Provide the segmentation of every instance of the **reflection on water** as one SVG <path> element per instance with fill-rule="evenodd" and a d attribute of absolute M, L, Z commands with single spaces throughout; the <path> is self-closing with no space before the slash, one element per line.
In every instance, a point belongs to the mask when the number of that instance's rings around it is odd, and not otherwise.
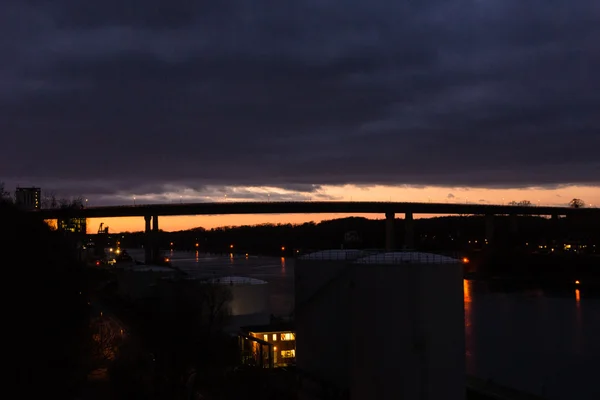
<path fill-rule="evenodd" d="M 467 369 L 469 374 L 474 374 L 475 364 L 475 359 L 473 349 L 474 345 L 473 334 L 473 316 L 472 309 L 471 288 L 472 282 L 465 279 L 463 282 L 464 299 L 465 319 L 465 342 L 467 362 L 468 364 Z"/>
<path fill-rule="evenodd" d="M 590 297 L 584 288 L 562 292 L 551 293 L 539 289 L 506 291 L 498 288 L 491 290 L 487 283 L 464 281 L 465 331 L 467 372 L 479 377 L 492 379 L 503 384 L 538 394 L 544 393 L 549 400 L 600 400 L 600 391 L 595 383 L 600 372 L 600 311 L 600 299 Z M 289 258 L 267 258 L 234 254 L 222 256 L 173 252 L 170 257 L 174 265 L 196 276 L 209 277 L 232 275 L 248 276 L 269 281 L 269 302 L 272 314 L 287 315 L 293 310 L 293 288 L 294 260 Z M 144 258 L 142 250 L 138 259 Z"/>

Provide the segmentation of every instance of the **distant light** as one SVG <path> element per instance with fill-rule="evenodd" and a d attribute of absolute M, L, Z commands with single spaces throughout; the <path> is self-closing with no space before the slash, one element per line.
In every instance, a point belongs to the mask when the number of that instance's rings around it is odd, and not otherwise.
<path fill-rule="evenodd" d="M 466 257 L 465 256 L 462 260 L 463 264 L 464 262 L 465 264 L 470 262 L 470 260 Z"/>
<path fill-rule="evenodd" d="M 113 252 L 113 248 L 109 248 L 109 251 L 112 252 Z"/>
<path fill-rule="evenodd" d="M 199 247 L 199 243 L 197 243 L 196 242 L 195 247 Z"/>
<path fill-rule="evenodd" d="M 282 246 L 281 249 L 283 251 L 285 251 L 285 246 Z"/>
<path fill-rule="evenodd" d="M 170 242 L 170 246 L 173 246 L 173 242 Z"/>
<path fill-rule="evenodd" d="M 234 247 L 233 243 L 232 245 L 231 243 L 230 248 L 233 249 Z"/>
<path fill-rule="evenodd" d="M 579 285 L 580 283 L 579 279 L 578 281 L 577 279 L 575 282 L 576 285 Z"/>

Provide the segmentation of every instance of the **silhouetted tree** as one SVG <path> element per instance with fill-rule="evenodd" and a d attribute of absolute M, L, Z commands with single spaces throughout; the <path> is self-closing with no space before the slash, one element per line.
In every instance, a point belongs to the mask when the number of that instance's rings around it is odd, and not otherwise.
<path fill-rule="evenodd" d="M 585 207 L 585 202 L 582 200 L 577 198 L 573 198 L 569 203 L 569 206 L 573 208 L 581 208 Z"/>
<path fill-rule="evenodd" d="M 50 208 L 48 209 L 58 208 L 59 203 L 57 199 L 56 193 L 53 191 L 44 191 L 42 198 L 41 204 L 41 208 Z"/>
<path fill-rule="evenodd" d="M 3 361 L 10 371 L 6 381 L 16 386 L 13 390 L 5 388 L 8 392 L 18 393 L 21 398 L 49 397 L 72 398 L 86 377 L 90 337 L 89 332 L 89 312 L 85 281 L 81 267 L 74 258 L 64 237 L 55 233 L 36 215 L 19 210 L 12 204 L 0 203 L 0 215 L 2 235 L 0 242 L 0 253 L 2 257 L 4 287 L 3 292 L 5 296 L 3 318 L 5 329 Z"/>
<path fill-rule="evenodd" d="M 512 201 L 508 203 L 508 205 L 517 206 L 532 206 L 532 205 L 531 201 L 527 200 L 523 200 L 521 201 Z"/>
<path fill-rule="evenodd" d="M 10 192 L 6 191 L 5 188 L 5 184 L 2 182 L 0 182 L 0 201 L 5 202 L 11 202 L 12 200 Z"/>

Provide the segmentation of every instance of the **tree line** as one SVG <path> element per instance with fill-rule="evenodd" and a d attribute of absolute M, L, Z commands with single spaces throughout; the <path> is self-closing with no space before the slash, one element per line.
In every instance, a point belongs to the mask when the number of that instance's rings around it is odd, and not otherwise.
<path fill-rule="evenodd" d="M 221 253 L 245 253 L 289 256 L 301 251 L 337 248 L 383 248 L 386 242 L 385 220 L 375 220 L 357 217 L 350 217 L 314 223 L 310 222 L 299 224 L 264 224 L 252 226 L 236 226 L 211 229 L 198 228 L 176 232 L 160 232 L 160 248 L 179 250 Z M 494 245 L 513 247 L 529 242 L 534 243 L 548 243 L 552 241 L 583 241 L 592 244 L 600 241 L 600 234 L 595 221 L 563 218 L 558 221 L 543 217 L 531 216 L 518 216 L 517 221 L 517 228 L 515 232 L 512 219 L 507 216 L 495 216 L 494 221 L 495 228 L 494 237 Z M 463 251 L 484 243 L 486 229 L 484 216 L 450 216 L 413 220 L 414 246 L 418 250 Z M 147 238 L 143 232 L 125 233 L 117 235 L 122 247 L 142 247 Z M 394 248 L 403 248 L 405 244 L 405 221 L 397 218 L 394 223 Z"/>

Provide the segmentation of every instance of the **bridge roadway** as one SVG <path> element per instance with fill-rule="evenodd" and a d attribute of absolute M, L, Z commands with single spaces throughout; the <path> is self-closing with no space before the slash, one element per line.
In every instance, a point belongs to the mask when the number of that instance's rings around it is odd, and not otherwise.
<path fill-rule="evenodd" d="M 95 218 L 162 216 L 254 214 L 307 214 L 330 213 L 353 214 L 389 214 L 394 213 L 427 214 L 456 214 L 503 215 L 541 215 L 564 216 L 571 215 L 592 216 L 596 217 L 600 216 L 600 208 L 579 208 L 540 206 L 525 206 L 474 204 L 440 203 L 345 201 L 306 201 L 304 202 L 216 202 L 165 204 L 146 204 L 122 206 L 111 206 L 89 207 L 78 209 L 48 209 L 32 211 L 47 219 L 70 218 L 74 217 Z"/>

